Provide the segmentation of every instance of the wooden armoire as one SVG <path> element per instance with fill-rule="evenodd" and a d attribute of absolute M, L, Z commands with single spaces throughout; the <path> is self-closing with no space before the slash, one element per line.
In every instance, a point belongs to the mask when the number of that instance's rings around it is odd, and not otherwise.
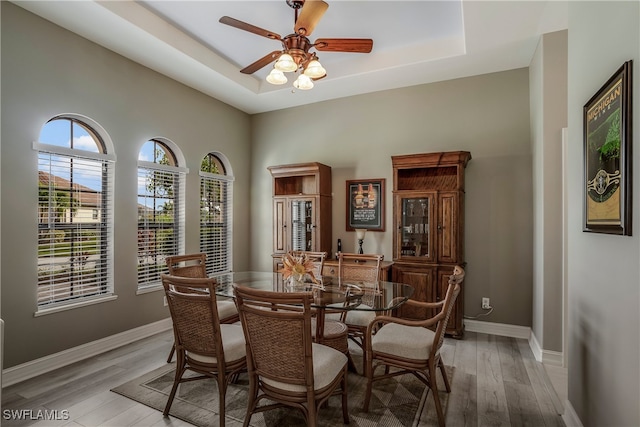
<path fill-rule="evenodd" d="M 465 151 L 445 152 L 392 156 L 393 176 L 393 223 L 394 227 L 392 276 L 394 281 L 408 283 L 416 287 L 413 299 L 429 302 L 439 301 L 445 297 L 449 278 L 455 265 L 464 265 L 464 180 L 465 168 L 472 155 Z M 464 312 L 464 283 L 450 317 L 446 333 L 460 339 L 464 332 L 463 316 Z M 400 315 L 409 318 L 423 318 L 436 313 L 421 311 L 406 306 L 400 308 Z"/>
<path fill-rule="evenodd" d="M 282 268 L 281 260 L 283 255 L 289 251 L 324 251 L 331 255 L 332 223 L 331 167 L 321 163 L 312 162 L 306 163 L 281 165 L 267 167 L 273 178 L 273 267 L 275 272 Z"/>

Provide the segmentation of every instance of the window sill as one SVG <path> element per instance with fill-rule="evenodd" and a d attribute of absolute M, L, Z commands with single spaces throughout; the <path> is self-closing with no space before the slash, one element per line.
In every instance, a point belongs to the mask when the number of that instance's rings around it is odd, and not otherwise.
<path fill-rule="evenodd" d="M 154 292 L 160 291 L 164 291 L 164 287 L 160 284 L 158 285 L 154 285 L 139 289 L 136 291 L 136 295 L 141 295 Z"/>
<path fill-rule="evenodd" d="M 117 295 L 111 295 L 103 296 L 92 299 L 84 300 L 79 302 L 68 304 L 47 308 L 40 308 L 34 313 L 34 317 L 38 317 L 78 308 L 91 305 L 112 301 L 118 299 Z"/>

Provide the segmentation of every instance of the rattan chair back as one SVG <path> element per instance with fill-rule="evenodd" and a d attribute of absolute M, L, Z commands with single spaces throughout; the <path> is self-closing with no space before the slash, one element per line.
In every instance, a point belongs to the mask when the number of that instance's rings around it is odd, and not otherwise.
<path fill-rule="evenodd" d="M 174 383 L 163 414 L 167 416 L 180 383 L 205 378 L 216 378 L 220 397 L 219 402 L 220 426 L 225 424 L 225 396 L 228 383 L 242 371 L 246 370 L 246 345 L 242 328 L 238 325 L 225 324 L 221 326 L 215 292 L 216 283 L 215 279 L 174 276 L 162 273 L 161 277 L 173 323 L 174 337 L 174 347 L 177 357 Z M 183 377 L 187 369 L 200 374 L 199 376 Z"/>
<path fill-rule="evenodd" d="M 371 285 L 377 283 L 379 277 L 380 265 L 384 257 L 382 254 L 359 254 L 338 252 L 338 276 L 340 283 L 347 281 L 353 281 L 360 282 Z"/>
<path fill-rule="evenodd" d="M 287 383 L 307 385 L 313 387 L 311 352 L 312 343 L 311 326 L 312 311 L 310 306 L 313 296 L 307 292 L 275 292 L 255 290 L 236 286 L 236 299 L 241 319 L 250 351 L 252 366 L 258 376 Z"/>
<path fill-rule="evenodd" d="M 220 321 L 217 308 L 215 290 L 216 283 L 215 279 L 184 277 L 163 274 L 162 280 L 174 327 L 176 345 L 188 352 L 192 352 L 203 355 L 215 357 L 219 355 L 224 355 L 221 343 Z"/>
<path fill-rule="evenodd" d="M 361 303 L 373 308 L 376 304 L 376 299 L 379 295 L 378 284 L 380 273 L 380 265 L 384 257 L 382 254 L 364 254 L 348 253 L 338 252 L 338 276 L 340 285 L 347 284 L 353 284 L 362 288 Z M 348 329 L 348 335 L 351 340 L 365 351 L 364 347 L 365 343 L 364 336 L 369 322 L 375 317 L 376 313 L 372 311 L 351 312 L 347 311 L 343 311 L 340 316 L 341 321 L 347 325 Z M 363 358 L 363 372 L 365 368 L 365 361 Z"/>
<path fill-rule="evenodd" d="M 169 275 L 192 278 L 207 278 L 206 267 L 206 253 L 193 253 L 195 254 L 174 255 L 166 258 L 166 264 L 168 268 Z M 223 300 L 219 301 L 219 311 L 222 318 L 220 319 L 221 323 L 233 323 L 239 320 L 237 312 L 231 301 Z M 172 346 L 167 360 L 168 364 L 172 361 L 175 349 Z"/>
<path fill-rule="evenodd" d="M 290 406 L 302 411 L 309 426 L 317 426 L 317 414 L 321 404 L 334 394 L 341 394 L 344 423 L 348 423 L 346 381 L 347 359 L 344 354 L 330 347 L 312 342 L 312 315 L 316 312 L 311 307 L 313 295 L 309 292 L 278 292 L 253 289 L 238 285 L 234 285 L 236 300 L 247 343 L 247 364 L 249 372 L 250 388 L 248 408 L 244 426 L 248 426 L 253 413 L 264 411 L 280 406 Z M 314 360 L 325 366 L 332 366 L 332 373 L 319 373 L 321 379 L 317 384 L 314 369 Z M 274 405 L 257 405 L 263 398 L 277 403 Z"/>
<path fill-rule="evenodd" d="M 327 252 L 313 251 L 290 251 L 291 255 L 298 257 L 305 255 L 309 259 L 313 262 L 314 266 L 313 273 L 315 278 L 319 281 L 321 280 L 324 263 L 328 255 Z"/>
<path fill-rule="evenodd" d="M 169 271 L 169 275 L 187 277 L 207 277 L 206 270 L 206 253 L 194 253 L 196 254 L 191 254 L 170 256 L 166 258 L 166 263 Z"/>

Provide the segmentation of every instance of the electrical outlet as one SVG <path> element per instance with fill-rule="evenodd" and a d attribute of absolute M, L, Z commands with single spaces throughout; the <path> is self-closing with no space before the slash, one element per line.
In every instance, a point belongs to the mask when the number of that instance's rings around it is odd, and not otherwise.
<path fill-rule="evenodd" d="M 163 304 L 164 306 L 168 306 L 167 298 L 165 295 L 163 298 Z"/>
<path fill-rule="evenodd" d="M 486 297 L 483 297 L 482 300 L 482 308 L 485 309 L 489 309 L 491 308 L 490 303 L 490 299 Z"/>

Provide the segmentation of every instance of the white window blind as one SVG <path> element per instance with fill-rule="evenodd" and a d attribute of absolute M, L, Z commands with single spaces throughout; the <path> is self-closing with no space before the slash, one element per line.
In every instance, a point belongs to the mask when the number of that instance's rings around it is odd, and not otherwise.
<path fill-rule="evenodd" d="M 233 178 L 226 176 L 200 171 L 200 251 L 206 253 L 207 257 L 206 269 L 208 274 L 231 271 L 232 239 L 232 190 Z"/>
<path fill-rule="evenodd" d="M 79 150 L 36 143 L 33 147 L 38 150 L 38 280 L 37 304 L 40 309 L 76 303 L 82 300 L 113 294 L 113 258 L 112 247 L 113 235 L 112 200 L 113 188 L 112 159 L 107 155 Z"/>
<path fill-rule="evenodd" d="M 138 289 L 160 286 L 160 274 L 168 272 L 165 260 L 167 256 L 183 253 L 184 237 L 184 200 L 185 172 L 179 168 L 150 162 L 139 162 L 138 173 L 138 234 L 137 238 L 138 256 Z"/>

